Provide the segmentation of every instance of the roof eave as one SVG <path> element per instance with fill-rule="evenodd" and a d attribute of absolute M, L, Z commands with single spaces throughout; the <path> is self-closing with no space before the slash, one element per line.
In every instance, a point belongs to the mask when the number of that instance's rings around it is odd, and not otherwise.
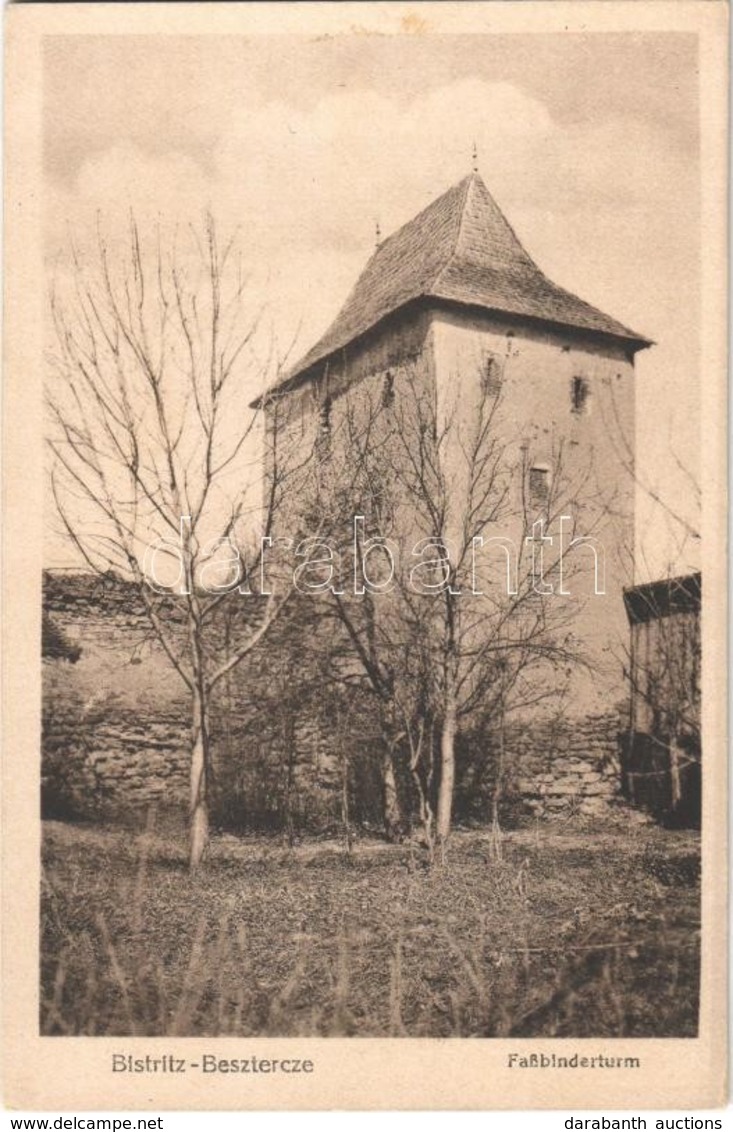
<path fill-rule="evenodd" d="M 294 390 L 306 382 L 317 368 L 338 355 L 355 343 L 359 343 L 380 328 L 391 319 L 429 298 L 429 296 L 417 295 L 409 298 L 387 312 L 370 325 L 344 343 L 329 349 L 304 365 L 298 364 L 291 372 L 248 404 L 251 409 L 260 409 L 271 399 L 276 399 Z M 310 350 L 305 358 L 314 351 Z"/>
<path fill-rule="evenodd" d="M 264 407 L 269 400 L 276 399 L 286 395 L 308 381 L 314 370 L 354 343 L 358 343 L 381 326 L 390 318 L 416 303 L 426 302 L 479 311 L 519 321 L 528 321 L 536 325 L 543 325 L 562 332 L 619 343 L 634 354 L 655 345 L 655 341 L 630 331 L 623 333 L 586 327 L 541 316 L 524 314 L 445 297 L 428 294 L 414 297 L 383 316 L 344 345 L 336 347 L 316 358 L 306 366 L 293 372 L 248 404 L 251 409 L 258 410 Z"/>
<path fill-rule="evenodd" d="M 666 578 L 623 588 L 623 598 L 628 620 L 631 625 L 645 623 L 678 613 L 700 612 L 702 597 L 702 573 L 698 572 Z"/>
<path fill-rule="evenodd" d="M 626 328 L 617 332 L 584 326 L 574 322 L 564 321 L 546 316 L 536 315 L 504 309 L 498 306 L 491 306 L 476 302 L 465 301 L 447 296 L 427 296 L 430 301 L 460 308 L 478 311 L 499 316 L 503 318 L 545 326 L 557 331 L 588 337 L 614 341 L 623 344 L 626 349 L 633 348 L 634 353 L 655 345 L 655 341 Z"/>

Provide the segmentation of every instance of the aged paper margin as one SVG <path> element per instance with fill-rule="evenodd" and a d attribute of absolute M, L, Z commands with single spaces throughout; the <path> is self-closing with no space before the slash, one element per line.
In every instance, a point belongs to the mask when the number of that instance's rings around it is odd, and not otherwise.
<path fill-rule="evenodd" d="M 692 1108 L 724 1104 L 727 1095 L 726 832 L 726 369 L 727 5 L 717 0 L 694 2 L 550 2 L 532 3 L 298 4 L 20 5 L 6 10 L 5 357 L 3 453 L 3 880 L 2 955 L 4 1104 L 15 1109 L 126 1110 L 640 1108 Z M 703 622 L 703 744 L 705 752 L 703 844 L 703 961 L 700 1036 L 696 1039 L 601 1040 L 221 1039 L 43 1038 L 38 1036 L 38 966 L 40 666 L 39 662 L 42 523 L 41 401 L 44 285 L 41 250 L 43 188 L 41 158 L 42 98 L 41 48 L 43 35 L 429 34 L 439 33 L 635 31 L 689 31 L 699 34 L 703 189 L 702 404 L 705 604 Z M 313 1058 L 317 1072 L 288 1080 L 261 1076 L 112 1076 L 111 1052 L 186 1055 L 210 1051 L 222 1056 L 289 1056 Z M 518 1052 L 630 1055 L 641 1059 L 641 1070 L 509 1070 L 507 1053 Z"/>

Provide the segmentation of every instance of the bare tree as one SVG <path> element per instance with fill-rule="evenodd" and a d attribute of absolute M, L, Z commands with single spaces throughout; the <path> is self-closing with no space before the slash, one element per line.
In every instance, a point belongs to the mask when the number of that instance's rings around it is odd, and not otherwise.
<path fill-rule="evenodd" d="M 692 550 L 693 558 L 697 556 L 701 535 L 702 492 L 699 479 L 688 461 L 682 459 L 674 449 L 670 448 L 667 466 L 677 477 L 677 492 L 662 488 L 646 473 L 640 471 L 634 445 L 626 432 L 615 390 L 610 386 L 607 407 L 601 406 L 605 428 L 620 471 L 630 478 L 638 492 L 654 504 L 657 521 L 653 532 L 656 543 L 664 535 L 672 560 L 666 563 L 667 574 L 679 573 L 679 564 L 689 557 Z M 628 552 L 636 573 L 644 558 L 644 547 L 629 547 Z"/>
<path fill-rule="evenodd" d="M 688 565 L 698 560 L 701 537 L 702 491 L 690 457 L 684 460 L 670 447 L 664 470 L 676 477 L 675 489 L 657 484 L 648 472 L 641 474 L 613 389 L 603 421 L 620 466 L 633 483 L 637 495 L 654 503 L 652 530 L 654 550 L 663 544 L 668 557 L 655 563 L 651 571 L 642 546 L 624 548 L 631 561 L 657 580 L 627 589 L 625 597 L 631 637 L 617 650 L 629 687 L 629 729 L 626 735 L 626 780 L 631 799 L 677 819 L 699 821 L 699 775 L 701 763 L 700 689 L 701 638 L 700 629 L 701 576 Z"/>
<path fill-rule="evenodd" d="M 501 389 L 479 380 L 479 375 L 461 375 L 475 394 L 467 407 L 442 404 L 419 368 L 408 366 L 390 378 L 390 396 L 368 381 L 343 394 L 328 459 L 330 467 L 320 507 L 335 522 L 354 515 L 354 596 L 347 586 L 332 587 L 334 604 L 379 704 L 388 768 L 402 751 L 417 794 L 419 812 L 430 845 L 434 837 L 442 857 L 451 828 L 456 776 L 456 736 L 472 715 L 489 713 L 503 722 L 507 712 L 527 708 L 557 693 L 558 680 L 538 680 L 539 669 L 554 669 L 560 676 L 587 663 L 573 629 L 579 602 L 548 600 L 552 582 L 577 580 L 584 567 L 573 548 L 578 517 L 582 512 L 584 536 L 590 536 L 607 514 L 605 502 L 594 493 L 587 467 L 570 469 L 560 444 L 541 483 L 531 484 L 529 447 L 513 434 L 502 414 Z M 561 517 L 566 524 L 564 542 L 556 536 Z"/>
<path fill-rule="evenodd" d="M 127 239 L 113 245 L 98 227 L 94 248 L 82 254 L 73 247 L 66 286 L 55 280 L 50 301 L 56 342 L 47 387 L 51 489 L 63 532 L 84 563 L 94 571 L 113 571 L 136 587 L 156 638 L 189 692 L 191 713 L 190 816 L 190 868 L 198 868 L 208 842 L 211 765 L 210 708 L 213 690 L 262 640 L 283 608 L 290 588 L 274 570 L 266 577 L 264 558 L 271 521 L 295 461 L 287 460 L 277 426 L 277 411 L 270 412 L 264 442 L 270 448 L 263 499 L 259 434 L 254 415 L 247 410 L 247 377 L 263 381 L 277 365 L 272 348 L 261 358 L 260 315 L 247 315 L 247 281 L 237 234 L 221 246 L 210 215 L 200 225 L 166 238 L 159 229 L 146 241 L 132 216 Z M 248 600 L 247 615 L 237 618 L 237 635 L 223 634 L 217 619 L 225 601 Z"/>

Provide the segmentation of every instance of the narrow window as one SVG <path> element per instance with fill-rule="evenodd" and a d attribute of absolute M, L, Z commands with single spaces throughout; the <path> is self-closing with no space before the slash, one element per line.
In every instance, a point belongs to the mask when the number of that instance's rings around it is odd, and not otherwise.
<path fill-rule="evenodd" d="M 502 369 L 500 360 L 498 356 L 492 354 L 487 356 L 483 364 L 481 379 L 481 390 L 484 395 L 491 397 L 496 397 L 500 393 L 502 377 Z"/>
<path fill-rule="evenodd" d="M 318 429 L 316 439 L 316 453 L 319 458 L 324 458 L 330 453 L 332 424 L 331 419 L 332 400 L 330 396 L 326 396 L 319 406 L 318 413 Z"/>
<path fill-rule="evenodd" d="M 581 414 L 587 411 L 590 391 L 588 381 L 584 378 L 580 376 L 574 376 L 572 380 L 571 391 L 571 399 L 572 411 L 577 414 Z"/>
<path fill-rule="evenodd" d="M 384 379 L 382 390 L 382 395 L 381 400 L 383 408 L 388 409 L 394 404 L 395 395 L 394 388 L 394 376 L 392 372 L 387 372 Z"/>
<path fill-rule="evenodd" d="M 534 508 L 541 508 L 546 504 L 549 498 L 550 480 L 550 473 L 547 467 L 538 465 L 530 468 L 529 475 L 529 493 L 531 506 Z"/>

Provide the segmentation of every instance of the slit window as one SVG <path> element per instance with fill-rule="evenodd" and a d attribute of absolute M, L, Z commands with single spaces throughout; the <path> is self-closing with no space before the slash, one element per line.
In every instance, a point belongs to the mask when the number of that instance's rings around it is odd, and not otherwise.
<path fill-rule="evenodd" d="M 319 406 L 318 415 L 318 427 L 316 439 L 316 452 L 319 457 L 323 457 L 327 455 L 330 449 L 332 425 L 331 415 L 332 405 L 332 400 L 330 396 L 326 396 Z"/>
<path fill-rule="evenodd" d="M 587 411 L 589 402 L 590 391 L 588 380 L 581 376 L 574 376 L 572 380 L 571 391 L 571 399 L 572 411 L 577 414 L 581 414 Z"/>
<path fill-rule="evenodd" d="M 387 372 L 384 378 L 382 389 L 382 398 L 381 396 L 382 407 L 386 409 L 391 408 L 394 403 L 395 398 L 394 383 L 394 376 L 392 372 Z"/>

